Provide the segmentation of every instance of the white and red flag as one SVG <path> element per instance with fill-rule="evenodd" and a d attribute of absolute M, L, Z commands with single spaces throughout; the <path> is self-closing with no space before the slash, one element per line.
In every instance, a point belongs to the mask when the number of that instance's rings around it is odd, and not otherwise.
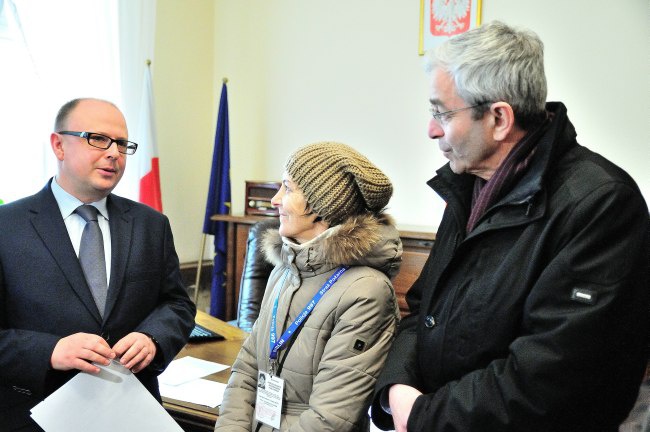
<path fill-rule="evenodd" d="M 142 97 L 140 108 L 138 131 L 139 135 L 138 147 L 139 193 L 139 202 L 146 204 L 162 213 L 162 204 L 160 180 L 159 160 L 156 135 L 152 83 L 150 68 L 148 65 L 145 69 L 145 73 Z"/>

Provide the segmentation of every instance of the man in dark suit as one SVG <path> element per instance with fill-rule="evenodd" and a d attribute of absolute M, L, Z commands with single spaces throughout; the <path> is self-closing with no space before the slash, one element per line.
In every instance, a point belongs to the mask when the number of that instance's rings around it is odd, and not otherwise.
<path fill-rule="evenodd" d="M 128 155 L 135 151 L 137 144 L 129 142 L 125 119 L 119 109 L 109 102 L 93 99 L 76 99 L 64 105 L 59 112 L 49 141 L 58 162 L 58 174 L 37 194 L 0 207 L 0 423 L 2 430 L 40 431 L 39 427 L 29 418 L 30 409 L 80 371 L 98 374 L 99 368 L 92 363 L 107 365 L 114 359 L 131 369 L 147 389 L 160 401 L 157 376 L 185 344 L 194 323 L 195 308 L 183 286 L 169 222 L 165 216 L 147 206 L 110 194 L 123 175 Z M 84 203 L 98 209 L 97 223 L 103 239 L 104 261 L 98 268 L 106 267 L 105 300 L 96 300 L 78 257 L 86 221 L 75 210 Z"/>

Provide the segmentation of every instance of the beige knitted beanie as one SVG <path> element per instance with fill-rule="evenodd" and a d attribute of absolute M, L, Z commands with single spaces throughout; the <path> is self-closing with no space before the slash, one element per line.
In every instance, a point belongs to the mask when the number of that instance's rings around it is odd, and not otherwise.
<path fill-rule="evenodd" d="M 349 217 L 369 212 L 377 214 L 387 205 L 392 195 L 392 185 L 388 177 L 364 156 L 345 144 L 333 142 L 319 142 L 302 147 L 292 154 L 286 162 L 285 169 L 289 176 L 302 190 L 311 209 L 332 226 L 339 224 Z"/>

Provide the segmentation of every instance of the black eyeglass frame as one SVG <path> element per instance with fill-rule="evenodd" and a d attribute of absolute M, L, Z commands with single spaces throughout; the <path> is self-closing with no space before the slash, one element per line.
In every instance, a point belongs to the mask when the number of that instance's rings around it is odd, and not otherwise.
<path fill-rule="evenodd" d="M 131 141 L 120 139 L 114 139 L 103 134 L 91 132 L 59 131 L 57 134 L 75 136 L 85 138 L 87 142 L 90 146 L 104 150 L 109 149 L 114 142 L 117 146 L 118 152 L 127 155 L 133 155 L 137 151 L 138 145 L 137 143 Z M 91 140 L 95 135 L 107 140 L 108 144 L 106 147 L 99 146 L 91 143 Z"/>

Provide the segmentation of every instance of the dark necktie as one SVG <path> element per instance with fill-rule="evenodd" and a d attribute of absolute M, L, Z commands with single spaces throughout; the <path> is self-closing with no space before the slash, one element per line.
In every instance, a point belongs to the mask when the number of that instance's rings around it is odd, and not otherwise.
<path fill-rule="evenodd" d="M 105 258 L 104 246 L 102 232 L 98 223 L 98 211 L 94 206 L 88 205 L 81 205 L 74 211 L 87 222 L 82 233 L 79 254 L 79 259 L 87 282 L 91 290 L 93 297 L 102 317 L 104 313 L 107 291 L 107 282 Z"/>

